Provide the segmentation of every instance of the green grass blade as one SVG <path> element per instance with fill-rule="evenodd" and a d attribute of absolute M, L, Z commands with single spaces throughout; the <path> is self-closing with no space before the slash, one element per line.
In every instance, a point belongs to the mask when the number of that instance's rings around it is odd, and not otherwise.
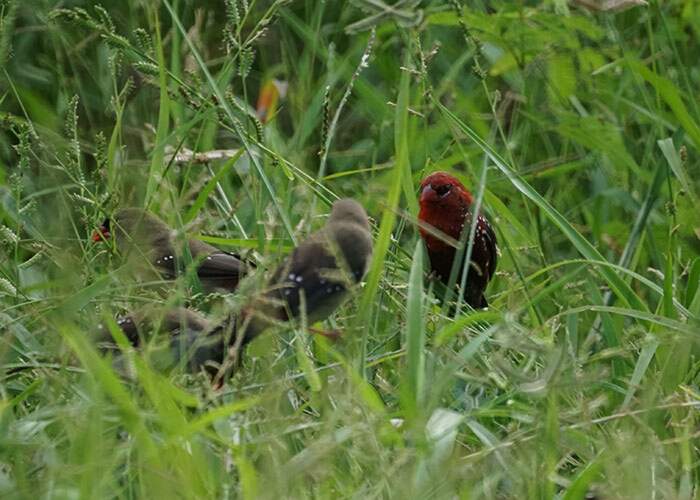
<path fill-rule="evenodd" d="M 461 316 L 454 321 L 448 323 L 434 335 L 434 341 L 437 346 L 444 345 L 457 335 L 470 327 L 482 323 L 494 322 L 501 318 L 501 312 L 485 310 L 486 311 L 477 311 L 465 316 Z M 476 347 L 480 345 L 479 343 Z"/>
<path fill-rule="evenodd" d="M 685 191 L 690 197 L 693 205 L 698 206 L 700 201 L 696 192 L 694 186 L 686 169 L 682 162 L 679 154 L 674 145 L 673 140 L 671 137 L 657 141 L 657 143 L 668 163 L 671 169 Z"/>
<path fill-rule="evenodd" d="M 408 111 L 410 96 L 410 87 L 404 85 L 404 75 L 407 71 L 403 69 L 402 74 L 400 91 L 398 96 L 396 110 L 394 128 L 394 140 L 397 163 L 403 166 L 405 170 L 402 177 L 404 196 L 408 205 L 410 213 L 415 216 L 418 214 L 418 205 L 415 188 L 412 184 L 412 180 L 410 158 L 410 151 L 408 141 L 408 127 L 409 115 Z M 408 49 L 406 51 L 404 61 L 404 66 L 409 67 L 410 58 Z"/>
<path fill-rule="evenodd" d="M 696 257 L 690 266 L 688 274 L 688 283 L 686 288 L 685 299 L 686 307 L 690 308 L 691 305 L 698 295 L 698 290 L 700 287 L 700 257 Z M 697 315 L 698 310 L 693 313 Z"/>
<path fill-rule="evenodd" d="M 145 207 L 150 205 L 157 187 L 161 181 L 165 169 L 164 158 L 165 148 L 169 130 L 170 108 L 170 99 L 168 93 L 168 75 L 163 48 L 157 9 L 153 9 L 154 17 L 155 15 L 154 24 L 156 28 L 156 49 L 159 71 L 158 79 L 159 83 L 159 105 L 158 120 L 156 132 L 155 143 L 148 179 L 145 202 Z"/>
<path fill-rule="evenodd" d="M 647 341 L 642 349 L 629 382 L 629 387 L 622 404 L 622 409 L 627 408 L 631 401 L 635 393 L 640 386 L 641 381 L 649 366 L 659 345 L 659 340 L 651 338 Z"/>
<path fill-rule="evenodd" d="M 424 389 L 425 371 L 425 361 L 424 357 L 425 341 L 425 318 L 423 312 L 423 243 L 420 239 L 416 244 L 409 276 L 407 305 L 406 330 L 407 374 L 406 379 L 412 404 L 417 410 L 420 406 Z"/>
<path fill-rule="evenodd" d="M 586 466 L 581 470 L 568 487 L 561 500 L 585 500 L 592 484 L 597 481 L 604 470 L 604 463 L 602 460 L 602 455 L 598 455 L 586 464 Z"/>
<path fill-rule="evenodd" d="M 297 331 L 294 343 L 297 362 L 301 368 L 306 380 L 312 392 L 316 392 L 320 391 L 322 387 L 322 383 L 313 361 L 306 350 L 306 339 L 309 337 Z"/>
<path fill-rule="evenodd" d="M 196 199 L 183 219 L 183 224 L 186 224 L 195 219 L 203 207 L 209 196 L 221 181 L 224 176 L 243 154 L 243 149 L 240 149 L 235 155 L 224 163 L 214 177 L 209 180 L 205 186 L 199 193 Z"/>

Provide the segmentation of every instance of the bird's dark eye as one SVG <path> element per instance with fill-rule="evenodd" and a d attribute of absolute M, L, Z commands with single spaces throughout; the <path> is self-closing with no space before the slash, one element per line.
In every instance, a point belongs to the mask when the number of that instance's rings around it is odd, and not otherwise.
<path fill-rule="evenodd" d="M 452 184 L 445 184 L 437 186 L 433 186 L 433 190 L 441 197 L 445 196 L 450 192 L 452 188 Z"/>

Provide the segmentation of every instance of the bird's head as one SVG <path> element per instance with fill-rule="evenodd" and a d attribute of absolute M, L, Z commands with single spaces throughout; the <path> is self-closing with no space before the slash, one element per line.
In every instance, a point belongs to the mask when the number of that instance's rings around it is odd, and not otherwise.
<path fill-rule="evenodd" d="M 95 242 L 106 241 L 112 238 L 119 240 L 123 239 L 124 235 L 131 237 L 153 237 L 158 235 L 167 230 L 167 226 L 157 217 L 140 208 L 123 208 L 118 210 L 110 217 L 105 219 L 102 224 L 92 235 L 92 240 Z"/>
<path fill-rule="evenodd" d="M 359 203 L 352 199 L 347 198 L 336 201 L 333 205 L 330 217 L 328 223 L 332 224 L 340 222 L 347 223 L 356 224 L 368 231 L 370 230 L 367 213 Z"/>
<path fill-rule="evenodd" d="M 111 236 L 111 222 L 110 218 L 106 218 L 102 223 L 93 233 L 91 238 L 93 242 L 107 241 Z"/>
<path fill-rule="evenodd" d="M 425 209 L 431 207 L 460 208 L 466 204 L 467 207 L 472 204 L 472 195 L 458 179 L 444 172 L 436 172 L 429 175 L 421 182 L 419 202 L 421 207 Z"/>

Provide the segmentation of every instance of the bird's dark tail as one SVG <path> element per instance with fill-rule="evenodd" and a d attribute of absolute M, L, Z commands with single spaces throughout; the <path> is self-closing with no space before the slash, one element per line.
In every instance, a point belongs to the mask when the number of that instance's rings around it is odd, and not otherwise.
<path fill-rule="evenodd" d="M 482 287 L 474 286 L 470 287 L 468 283 L 466 290 L 464 294 L 464 298 L 465 302 L 475 309 L 482 309 L 488 307 L 488 303 L 486 298 Z"/>
<path fill-rule="evenodd" d="M 480 299 L 479 308 L 486 308 L 488 307 L 488 303 L 486 298 L 485 295 L 482 294 Z"/>

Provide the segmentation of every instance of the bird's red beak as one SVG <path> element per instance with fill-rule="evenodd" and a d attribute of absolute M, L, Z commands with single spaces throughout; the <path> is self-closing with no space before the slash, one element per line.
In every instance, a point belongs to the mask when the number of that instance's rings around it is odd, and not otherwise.
<path fill-rule="evenodd" d="M 106 227 L 102 226 L 101 227 L 94 231 L 91 238 L 93 242 L 96 242 L 105 241 L 110 238 L 110 232 Z"/>
<path fill-rule="evenodd" d="M 422 203 L 431 202 L 437 200 L 439 197 L 438 193 L 434 190 L 431 184 L 426 184 L 421 190 L 419 202 Z"/>

